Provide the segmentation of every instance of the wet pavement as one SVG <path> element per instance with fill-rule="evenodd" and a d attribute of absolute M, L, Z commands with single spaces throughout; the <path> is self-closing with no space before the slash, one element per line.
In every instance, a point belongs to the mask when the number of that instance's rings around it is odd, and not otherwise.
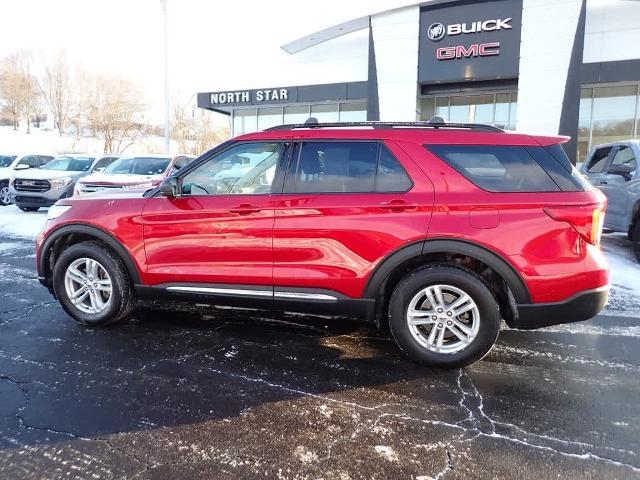
<path fill-rule="evenodd" d="M 72 322 L 35 278 L 32 242 L 0 236 L 0 479 L 214 478 L 353 479 L 506 478 L 640 478 L 640 319 L 603 315 L 590 322 L 531 332 L 503 330 L 495 348 L 484 360 L 463 370 L 440 371 L 417 367 L 402 356 L 387 333 L 356 321 L 249 311 L 235 311 L 195 305 L 166 308 L 142 304 L 131 321 L 105 329 L 88 329 Z"/>

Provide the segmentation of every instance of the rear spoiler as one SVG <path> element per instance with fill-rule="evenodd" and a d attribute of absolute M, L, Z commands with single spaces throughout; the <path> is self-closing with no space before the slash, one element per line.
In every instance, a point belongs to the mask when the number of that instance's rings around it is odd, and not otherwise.
<path fill-rule="evenodd" d="M 544 146 L 566 143 L 571 139 L 571 137 L 562 135 L 552 136 L 542 136 L 534 135 L 533 138 L 537 141 L 539 145 Z"/>

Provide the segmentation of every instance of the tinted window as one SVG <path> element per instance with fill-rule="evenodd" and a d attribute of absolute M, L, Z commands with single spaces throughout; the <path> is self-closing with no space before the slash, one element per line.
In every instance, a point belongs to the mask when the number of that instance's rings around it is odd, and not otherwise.
<path fill-rule="evenodd" d="M 40 164 L 43 165 L 51 161 L 54 157 L 52 156 L 41 156 L 43 155 L 39 156 L 40 160 Z"/>
<path fill-rule="evenodd" d="M 55 157 L 55 158 L 42 167 L 42 169 L 64 171 L 77 171 L 81 172 L 89 170 L 94 160 L 94 157 Z"/>
<path fill-rule="evenodd" d="M 478 146 L 456 145 L 430 145 L 428 149 L 450 165 L 480 188 L 493 192 L 538 192 L 559 191 L 559 188 L 545 171 L 522 146 Z"/>
<path fill-rule="evenodd" d="M 550 147 L 526 147 L 526 149 L 543 168 L 549 175 L 562 191 L 584 191 L 591 188 L 589 183 L 575 168 L 569 161 L 560 145 L 553 145 L 560 150 L 550 150 Z M 566 158 L 566 162 L 557 160 L 560 153 Z M 569 169 L 565 168 L 568 162 Z"/>
<path fill-rule="evenodd" d="M 39 168 L 41 164 L 39 159 L 38 156 L 25 156 L 19 161 L 19 165 L 27 165 L 31 168 Z"/>
<path fill-rule="evenodd" d="M 108 166 L 112 164 L 117 158 L 118 157 L 104 157 L 97 162 L 94 168 L 94 171 L 99 171 L 104 169 Z"/>
<path fill-rule="evenodd" d="M 182 192 L 186 195 L 214 195 L 237 194 L 269 194 L 275 177 L 277 165 L 283 154 L 283 145 L 278 143 L 269 143 L 257 142 L 237 145 L 222 152 L 185 175 L 182 181 Z"/>
<path fill-rule="evenodd" d="M 375 183 L 375 191 L 380 192 L 404 192 L 410 189 L 412 185 L 411 180 L 399 162 L 388 149 L 385 145 L 381 145 Z"/>
<path fill-rule="evenodd" d="M 162 175 L 167 169 L 171 160 L 169 157 L 130 157 L 117 160 L 104 170 L 104 173 L 111 174 L 125 174 L 148 175 Z"/>
<path fill-rule="evenodd" d="M 299 193 L 335 193 L 358 192 L 373 192 L 378 153 L 378 142 L 310 142 L 302 144 L 299 153 L 295 177 L 296 181 L 295 191 Z"/>
<path fill-rule="evenodd" d="M 15 161 L 16 156 L 12 156 L 0 155 L 0 168 L 9 167 L 13 161 L 14 159 Z"/>
<path fill-rule="evenodd" d="M 592 173 L 602 173 L 605 169 L 607 162 L 608 157 L 610 152 L 613 147 L 605 147 L 596 149 L 592 156 L 586 169 L 587 172 Z"/>
<path fill-rule="evenodd" d="M 617 164 L 627 165 L 631 167 L 632 174 L 634 173 L 637 167 L 637 164 L 635 156 L 631 147 L 627 146 L 621 146 L 617 151 L 614 156 L 611 163 L 612 165 Z"/>

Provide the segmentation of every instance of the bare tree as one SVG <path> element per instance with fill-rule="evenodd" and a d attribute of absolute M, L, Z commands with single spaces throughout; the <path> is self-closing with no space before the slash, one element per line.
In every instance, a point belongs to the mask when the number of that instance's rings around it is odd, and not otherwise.
<path fill-rule="evenodd" d="M 129 80 L 113 76 L 100 75 L 94 77 L 88 90 L 85 101 L 88 124 L 100 135 L 104 138 L 104 152 L 117 154 L 123 152 L 133 144 L 141 133 L 144 127 L 142 120 L 142 114 L 145 108 L 140 102 L 141 94 L 138 88 Z"/>
<path fill-rule="evenodd" d="M 229 130 L 224 128 L 215 128 L 209 115 L 203 111 L 194 112 L 188 105 L 173 101 L 172 138 L 177 142 L 181 152 L 194 155 L 199 155 L 209 150 L 229 137 Z"/>
<path fill-rule="evenodd" d="M 38 87 L 36 78 L 31 71 L 31 55 L 23 52 L 20 64 L 22 71 L 21 75 L 22 81 L 22 114 L 27 126 L 27 133 L 31 133 L 31 122 L 40 114 L 42 103 L 41 93 Z"/>
<path fill-rule="evenodd" d="M 25 53 L 19 52 L 8 56 L 3 59 L 0 65 L 0 94 L 4 101 L 3 114 L 12 121 L 14 130 L 17 130 L 21 118 L 24 110 L 25 78 L 24 80 L 23 59 Z"/>
<path fill-rule="evenodd" d="M 41 79 L 38 83 L 39 88 L 54 119 L 55 124 L 60 136 L 62 135 L 71 111 L 72 103 L 73 88 L 69 64 L 66 56 L 63 51 L 58 53 L 54 61 L 50 64 L 44 66 L 44 73 Z"/>

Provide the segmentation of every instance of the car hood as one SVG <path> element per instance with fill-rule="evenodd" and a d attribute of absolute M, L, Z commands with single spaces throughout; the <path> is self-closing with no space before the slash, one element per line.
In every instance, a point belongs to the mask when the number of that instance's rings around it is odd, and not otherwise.
<path fill-rule="evenodd" d="M 0 179 L 7 179 L 14 175 L 15 171 L 8 167 L 0 167 Z"/>
<path fill-rule="evenodd" d="M 86 172 L 70 171 L 51 170 L 41 169 L 29 169 L 25 170 L 14 171 L 13 177 L 23 179 L 43 179 L 43 180 L 67 177 L 77 178 L 81 176 L 86 174 Z"/>
<path fill-rule="evenodd" d="M 134 186 L 140 184 L 147 184 L 153 182 L 158 183 L 162 181 L 164 177 L 163 175 L 146 175 L 124 174 L 107 174 L 100 172 L 85 176 L 80 183 L 86 184 L 112 186 Z"/>

